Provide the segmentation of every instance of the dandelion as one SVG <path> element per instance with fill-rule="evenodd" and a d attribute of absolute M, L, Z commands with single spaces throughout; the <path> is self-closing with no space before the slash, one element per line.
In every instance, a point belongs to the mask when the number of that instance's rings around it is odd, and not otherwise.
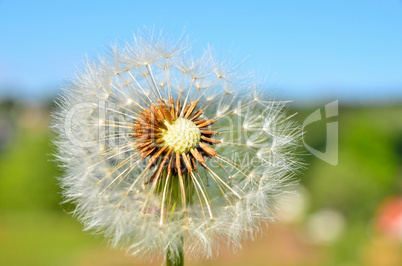
<path fill-rule="evenodd" d="M 54 127 L 57 132 L 58 160 L 65 170 L 64 176 L 60 178 L 65 200 L 75 204 L 74 214 L 84 223 L 85 229 L 104 234 L 114 247 L 123 247 L 131 253 L 151 258 L 165 254 L 167 263 L 179 264 L 183 262 L 183 253 L 190 257 L 212 257 L 218 252 L 220 243 L 239 248 L 241 240 L 259 231 L 260 222 L 274 221 L 278 196 L 287 193 L 300 166 L 296 152 L 300 132 L 296 124 L 285 114 L 286 103 L 269 100 L 265 97 L 266 87 L 253 82 L 251 75 L 243 75 L 238 67 L 225 60 L 216 60 L 210 48 L 198 60 L 192 56 L 191 43 L 181 37 L 176 43 L 162 34 L 145 34 L 139 33 L 132 42 L 120 47 L 113 47 L 108 57 L 98 59 L 95 63 L 87 62 L 85 70 L 79 72 L 64 88 L 64 94 L 58 101 L 59 108 L 55 115 Z"/>

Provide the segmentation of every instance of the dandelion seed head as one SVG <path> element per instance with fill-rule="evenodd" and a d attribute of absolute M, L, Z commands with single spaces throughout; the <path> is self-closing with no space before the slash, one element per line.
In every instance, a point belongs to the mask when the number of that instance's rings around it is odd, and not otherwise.
<path fill-rule="evenodd" d="M 57 159 L 66 172 L 60 179 L 65 201 L 75 203 L 74 215 L 84 223 L 84 228 L 105 235 L 113 246 L 126 248 L 131 254 L 150 258 L 168 253 L 175 257 L 180 251 L 183 237 L 186 257 L 210 257 L 217 254 L 221 238 L 234 247 L 239 247 L 242 240 L 258 231 L 260 223 L 274 221 L 277 198 L 289 190 L 301 165 L 296 152 L 301 134 L 298 126 L 285 114 L 285 104 L 267 99 L 261 92 L 266 89 L 263 84 L 256 86 L 252 76 L 241 73 L 241 69 L 225 60 L 217 60 L 209 48 L 200 58 L 192 57 L 191 43 L 183 37 L 176 41 L 164 33 L 137 33 L 133 40 L 121 47 L 113 47 L 109 56 L 89 62 L 65 85 L 63 94 L 58 101 L 59 108 L 54 114 L 53 128 L 59 134 L 55 141 L 58 147 Z"/>

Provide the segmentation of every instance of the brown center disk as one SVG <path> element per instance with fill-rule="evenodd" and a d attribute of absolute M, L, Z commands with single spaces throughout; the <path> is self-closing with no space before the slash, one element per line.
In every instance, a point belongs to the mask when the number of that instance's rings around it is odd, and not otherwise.
<path fill-rule="evenodd" d="M 216 151 L 210 145 L 220 144 L 221 141 L 211 138 L 218 133 L 211 130 L 211 125 L 217 121 L 217 119 L 199 119 L 205 109 L 196 110 L 198 101 L 193 102 L 183 107 L 178 99 L 176 105 L 171 97 L 167 103 L 162 100 L 158 100 L 158 104 L 152 104 L 149 108 L 144 110 L 134 123 L 133 127 L 134 131 L 133 138 L 135 139 L 134 144 L 137 150 L 137 153 L 141 155 L 140 161 L 148 157 L 150 158 L 146 167 L 148 169 L 157 166 L 154 173 L 146 183 L 149 183 L 160 179 L 164 170 L 170 175 L 182 177 L 183 174 L 194 171 L 198 172 L 197 161 L 201 166 L 206 167 L 205 157 L 213 157 L 217 155 Z M 197 147 L 191 148 L 188 153 L 173 152 L 173 147 L 169 147 L 162 138 L 163 134 L 162 131 L 167 129 L 166 122 L 171 124 L 180 117 L 191 121 L 200 129 L 201 137 Z"/>

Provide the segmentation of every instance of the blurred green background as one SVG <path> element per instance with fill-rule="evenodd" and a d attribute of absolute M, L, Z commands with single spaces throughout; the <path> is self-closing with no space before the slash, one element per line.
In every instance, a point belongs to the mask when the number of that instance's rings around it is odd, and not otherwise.
<path fill-rule="evenodd" d="M 354 106 L 340 105 L 339 116 L 331 118 L 328 122 L 339 122 L 339 164 L 333 166 L 311 155 L 304 156 L 308 166 L 301 178 L 298 197 L 284 198 L 280 222 L 263 228 L 264 233 L 254 241 L 245 241 L 243 250 L 234 255 L 231 250 L 223 251 L 215 261 L 198 261 L 196 265 L 402 265 L 402 200 L 402 105 L 376 105 Z M 3 100 L 0 107 L 0 265 L 140 265 L 145 263 L 132 257 L 125 256 L 124 252 L 110 249 L 102 238 L 82 231 L 82 227 L 67 211 L 71 206 L 61 205 L 60 191 L 56 178 L 60 174 L 51 155 L 55 150 L 51 142 L 52 134 L 48 127 L 51 102 L 38 102 Z M 326 120 L 321 120 L 306 126 L 304 139 L 308 145 L 324 152 L 326 144 Z M 326 103 L 313 106 L 292 106 L 291 111 L 298 111 L 296 118 L 302 123 L 314 110 L 322 109 Z M 156 261 L 154 265 L 160 265 L 161 261 Z"/>

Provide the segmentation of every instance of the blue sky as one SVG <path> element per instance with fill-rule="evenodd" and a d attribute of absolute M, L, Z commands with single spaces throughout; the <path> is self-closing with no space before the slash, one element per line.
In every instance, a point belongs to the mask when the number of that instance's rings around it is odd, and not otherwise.
<path fill-rule="evenodd" d="M 354 100 L 402 98 L 402 0 L 348 0 L 326 1 L 311 0 L 251 1 L 99 1 L 22 1 L 0 0 L 0 95 L 10 93 L 18 97 L 42 97 L 54 95 L 65 79 L 73 74 L 75 67 L 82 65 L 82 56 L 86 54 L 93 56 L 102 52 L 106 45 L 117 40 L 129 40 L 134 32 L 145 26 L 154 26 L 178 33 L 187 25 L 187 32 L 202 46 L 209 43 L 219 51 L 233 50 L 237 58 L 248 58 L 245 68 L 269 79 L 275 76 L 272 86 L 281 90 L 280 94 L 292 99 L 341 98 Z"/>

